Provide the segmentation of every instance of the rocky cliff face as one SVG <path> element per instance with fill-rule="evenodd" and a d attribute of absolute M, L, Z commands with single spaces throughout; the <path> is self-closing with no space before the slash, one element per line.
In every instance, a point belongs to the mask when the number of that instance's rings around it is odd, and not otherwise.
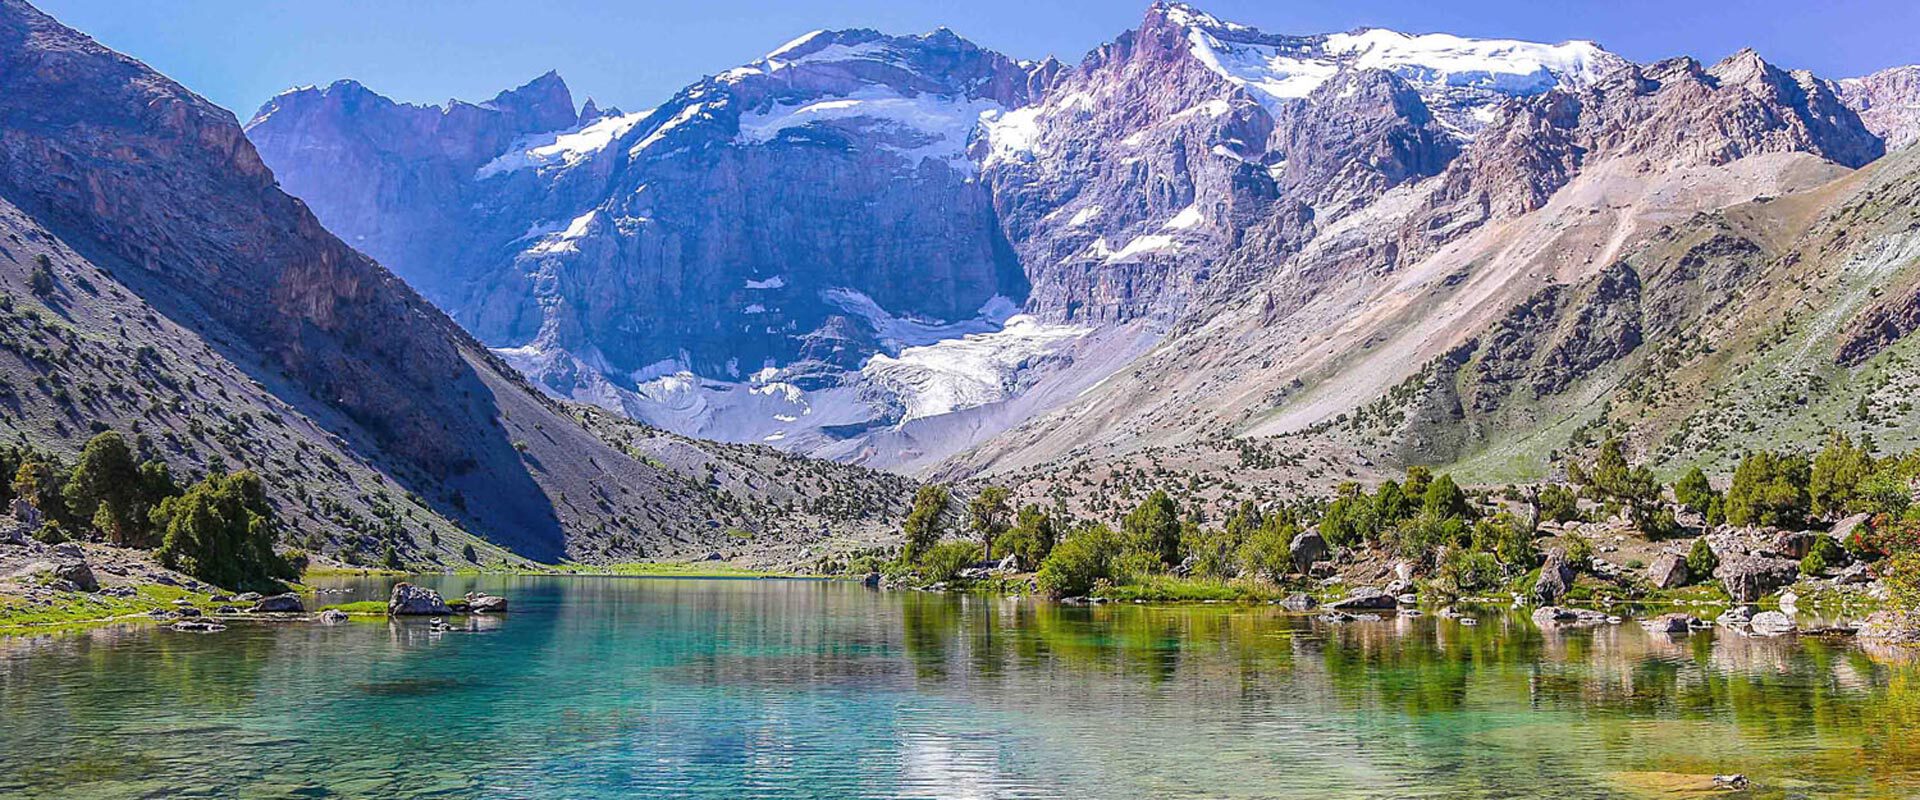
<path fill-rule="evenodd" d="M 1884 139 L 1889 149 L 1901 149 L 1920 139 L 1920 66 L 1909 65 L 1891 68 L 1867 76 L 1839 81 L 1838 89 L 1843 102 L 1856 111 L 1868 129 Z"/>
<path fill-rule="evenodd" d="M 636 444 L 616 449 L 568 409 L 545 397 L 394 276 L 329 233 L 300 202 L 283 193 L 231 115 L 130 58 L 114 53 L 17 0 L 3 0 L 0 9 L 0 219 L 8 235 L 0 275 L 9 302 L 61 318 L 74 355 L 50 363 L 33 355 L 46 331 L 7 335 L 0 370 L 38 373 L 44 386 L 111 375 L 113 390 L 87 389 L 77 405 L 52 391 L 42 412 L 6 418 L 6 426 L 53 449 L 75 448 L 74 426 L 165 430 L 159 454 L 193 475 L 214 458 L 263 472 L 284 512 L 307 523 L 324 553 L 365 552 L 382 538 L 422 561 L 439 561 L 461 538 L 439 539 L 449 521 L 529 558 L 615 557 L 695 551 L 724 541 L 724 526 L 773 529 L 756 515 L 758 493 L 735 492 L 713 482 L 718 475 L 776 468 L 757 458 L 713 452 L 695 481 Z M 554 121 L 566 95 L 545 93 L 538 82 L 490 110 L 538 127 Z M 51 288 L 19 293 L 29 269 L 48 274 Z M 424 512 L 431 545 L 398 521 Z M 370 491 L 349 504 L 333 500 L 344 484 Z M 447 144 L 440 155 L 454 162 L 471 155 Z M 866 511 L 884 516 L 889 500 L 878 496 Z"/>

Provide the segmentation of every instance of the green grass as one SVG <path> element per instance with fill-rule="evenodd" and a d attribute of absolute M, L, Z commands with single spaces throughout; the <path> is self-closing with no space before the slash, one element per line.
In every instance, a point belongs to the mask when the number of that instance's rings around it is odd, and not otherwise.
<path fill-rule="evenodd" d="M 387 602 L 376 600 L 367 600 L 323 606 L 320 610 L 338 610 L 354 616 L 386 616 L 388 609 Z"/>
<path fill-rule="evenodd" d="M 117 597 L 81 592 L 56 592 L 47 605 L 36 604 L 20 597 L 0 595 L 0 635 L 34 633 L 53 628 L 84 625 L 143 615 L 155 607 L 173 608 L 173 600 L 187 599 L 205 611 L 215 607 L 206 594 L 197 594 L 179 587 L 160 585 L 138 586 L 134 596 Z"/>

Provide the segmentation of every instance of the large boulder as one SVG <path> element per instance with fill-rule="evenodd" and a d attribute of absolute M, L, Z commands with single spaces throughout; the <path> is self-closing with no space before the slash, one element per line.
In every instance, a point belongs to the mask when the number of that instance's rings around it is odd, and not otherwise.
<path fill-rule="evenodd" d="M 1556 549 L 1549 553 L 1532 590 L 1532 599 L 1539 605 L 1551 605 L 1564 596 L 1572 587 L 1576 574 L 1564 551 Z"/>
<path fill-rule="evenodd" d="M 1797 560 L 1804 558 L 1812 549 L 1821 534 L 1811 531 L 1787 531 L 1783 530 L 1774 535 L 1770 549 L 1778 556 Z"/>
<path fill-rule="evenodd" d="M 252 607 L 251 611 L 259 613 L 299 613 L 304 611 L 304 606 L 299 596 L 292 593 L 284 593 L 260 598 Z"/>
<path fill-rule="evenodd" d="M 1655 557 L 1647 570 L 1647 576 L 1650 583 L 1658 589 L 1674 589 L 1685 585 L 1690 581 L 1691 577 L 1685 558 L 1677 553 L 1662 553 Z"/>
<path fill-rule="evenodd" d="M 1329 550 L 1322 535 L 1313 529 L 1296 535 L 1290 544 L 1290 557 L 1295 572 L 1308 573 L 1316 562 L 1323 560 L 1327 557 Z"/>
<path fill-rule="evenodd" d="M 1723 559 L 1713 574 L 1736 603 L 1752 603 L 1781 588 L 1794 582 L 1798 575 L 1798 563 L 1789 559 L 1750 555 Z"/>
<path fill-rule="evenodd" d="M 396 584 L 393 588 L 387 612 L 393 616 L 443 616 L 453 613 L 436 590 L 403 582 Z"/>
<path fill-rule="evenodd" d="M 1699 619 L 1691 615 L 1682 613 L 1669 613 L 1654 617 L 1640 620 L 1640 625 L 1648 631 L 1658 633 L 1684 633 L 1701 624 Z"/>
<path fill-rule="evenodd" d="M 1871 519 L 1871 515 L 1866 513 L 1858 513 L 1843 518 L 1829 530 L 1828 535 L 1844 544 L 1857 531 L 1862 530 L 1862 526 L 1867 525 Z"/>

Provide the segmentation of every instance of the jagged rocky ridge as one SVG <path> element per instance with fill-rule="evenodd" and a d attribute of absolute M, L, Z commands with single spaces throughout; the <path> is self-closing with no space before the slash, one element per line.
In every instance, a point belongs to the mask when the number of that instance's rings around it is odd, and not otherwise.
<path fill-rule="evenodd" d="M 118 428 L 181 475 L 200 475 L 214 462 L 260 470 L 297 543 L 330 557 L 374 556 L 391 544 L 409 564 L 469 565 L 462 547 L 479 544 L 482 560 L 692 556 L 739 546 L 742 533 L 801 552 L 832 521 L 847 532 L 884 530 L 906 487 L 901 480 L 852 468 L 808 462 L 761 448 L 721 447 L 609 421 L 549 399 L 381 266 L 329 234 L 299 201 L 283 193 L 232 115 L 128 57 L 113 52 L 17 0 L 0 3 L 0 302 L 0 372 L 7 390 L 0 428 L 17 441 L 71 454 L 94 429 Z M 503 115 L 531 128 L 549 125 L 553 108 L 572 109 L 562 90 L 560 104 L 498 100 L 474 116 Z M 439 123 L 485 128 L 459 111 Z"/>
<path fill-rule="evenodd" d="M 1841 84 L 1775 67 L 1748 50 L 1709 66 L 1686 58 L 1634 65 L 1590 43 L 1539 44 L 1369 30 L 1306 37 L 1266 33 L 1178 4 L 1158 3 L 1139 25 L 1072 65 L 1007 60 L 943 31 L 915 38 L 856 31 L 810 33 L 752 64 L 696 83 L 654 111 L 608 115 L 592 109 L 558 131 L 525 134 L 489 159 L 475 152 L 451 176 L 419 173 L 411 160 L 329 156 L 363 124 L 342 99 L 365 92 L 357 86 L 297 91 L 271 101 L 248 127 L 268 160 L 358 170 L 357 187 L 436 185 L 374 198 L 386 217 L 431 232 L 439 214 L 471 214 L 458 234 L 484 245 L 392 256 L 456 316 L 548 389 L 689 432 L 951 475 L 1059 466 L 1153 449 L 1318 431 L 1446 360 L 1486 364 L 1464 402 L 1513 416 L 1399 430 L 1379 458 L 1463 458 L 1517 426 L 1552 423 L 1508 400 L 1517 381 L 1536 397 L 1588 398 L 1589 378 L 1656 337 L 1619 306 L 1645 279 L 1620 262 L 1670 225 L 1758 198 L 1811 190 L 1878 159 L 1911 128 L 1913 83 L 1896 70 Z M 294 169 L 287 185 L 352 240 L 363 225 L 333 187 L 298 184 Z M 1878 312 L 1875 336 L 1903 336 L 1906 317 L 1896 303 Z M 1581 336 L 1534 342 L 1570 324 Z"/>

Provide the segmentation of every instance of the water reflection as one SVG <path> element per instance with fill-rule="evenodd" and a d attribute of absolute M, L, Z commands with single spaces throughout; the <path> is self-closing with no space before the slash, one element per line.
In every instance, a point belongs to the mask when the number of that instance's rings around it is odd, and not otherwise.
<path fill-rule="evenodd" d="M 1266 607 L 1061 606 L 1022 599 L 879 592 L 828 582 L 456 577 L 430 579 L 449 595 L 479 590 L 511 597 L 515 612 L 440 634 L 415 621 L 358 620 L 345 624 L 237 624 L 218 636 L 192 636 L 134 624 L 59 636 L 0 639 L 0 795 L 28 797 L 255 796 L 1114 797 L 1668 797 L 1699 789 L 1703 775 L 1744 771 L 1760 785 L 1750 796 L 1901 797 L 1920 792 L 1920 685 L 1913 665 L 1842 642 L 1717 634 L 1651 635 L 1633 624 L 1543 633 L 1519 615 L 1485 617 L 1476 627 L 1430 616 L 1333 625 Z M 344 581 L 340 601 L 384 597 L 388 581 Z"/>

